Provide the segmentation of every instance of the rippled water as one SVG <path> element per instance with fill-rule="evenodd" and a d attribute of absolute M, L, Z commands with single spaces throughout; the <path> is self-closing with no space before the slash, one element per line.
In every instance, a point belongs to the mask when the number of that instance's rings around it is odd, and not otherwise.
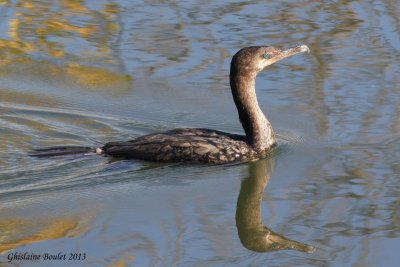
<path fill-rule="evenodd" d="M 398 262 L 400 223 L 399 199 L 400 181 L 400 66 L 400 7 L 396 1 L 289 1 L 269 3 L 262 1 L 235 2 L 231 1 L 58 1 L 0 0 L 0 266 L 59 266 L 262 266 L 396 266 Z M 292 144 L 281 146 L 273 158 L 249 164 L 222 166 L 191 166 L 114 160 L 95 156 L 79 156 L 37 160 L 28 156 L 30 149 L 62 144 L 98 146 L 106 142 L 126 139 L 175 127 L 205 127 L 238 133 L 242 133 L 227 81 L 231 56 L 241 47 L 264 44 L 286 47 L 307 43 L 312 54 L 296 56 L 278 63 L 257 77 L 257 91 L 260 104 L 282 139 L 292 140 Z M 8 261 L 7 255 L 26 252 L 35 254 L 86 253 L 82 261 Z M 272 241 L 260 249 L 267 236 Z"/>

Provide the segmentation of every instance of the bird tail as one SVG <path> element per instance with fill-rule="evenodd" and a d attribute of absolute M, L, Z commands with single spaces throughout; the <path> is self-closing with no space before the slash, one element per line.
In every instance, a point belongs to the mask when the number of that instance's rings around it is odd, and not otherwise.
<path fill-rule="evenodd" d="M 76 154 L 96 153 L 96 149 L 95 148 L 80 146 L 54 146 L 56 147 L 52 147 L 35 149 L 30 153 L 31 156 L 40 158 L 51 157 L 62 156 Z"/>

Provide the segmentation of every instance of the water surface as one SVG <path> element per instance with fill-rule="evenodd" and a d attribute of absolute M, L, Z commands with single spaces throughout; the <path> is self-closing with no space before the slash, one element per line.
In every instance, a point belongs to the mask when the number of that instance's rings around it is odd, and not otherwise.
<path fill-rule="evenodd" d="M 263 1 L 236 2 L 232 1 L 58 1 L 0 0 L 0 266 L 213 266 L 395 266 L 398 261 L 399 235 L 400 145 L 400 67 L 400 7 L 396 1 L 290 1 L 271 3 Z M 37 159 L 27 156 L 31 148 L 58 145 L 80 145 L 99 146 L 106 142 L 134 138 L 141 135 L 175 127 L 206 127 L 237 133 L 243 133 L 230 93 L 228 78 L 230 58 L 239 48 L 265 44 L 286 48 L 307 43 L 312 53 L 287 59 L 269 68 L 257 77 L 257 94 L 262 109 L 268 116 L 281 139 L 290 140 L 290 144 L 281 147 L 272 158 L 254 163 L 224 166 L 189 166 L 173 164 L 158 164 L 90 156 Z M 15 261 L 7 264 L 7 254 L 24 252 L 40 254 L 86 253 L 85 261 Z M 277 242 L 261 250 L 251 237 L 271 232 Z M 288 239 L 301 246 L 289 251 L 280 241 Z M 242 225 L 254 225 L 255 232 L 243 231 Z"/>

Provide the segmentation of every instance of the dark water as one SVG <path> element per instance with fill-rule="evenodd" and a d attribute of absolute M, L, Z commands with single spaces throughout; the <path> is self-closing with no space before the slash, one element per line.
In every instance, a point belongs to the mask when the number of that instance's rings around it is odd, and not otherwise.
<path fill-rule="evenodd" d="M 0 0 L 0 266 L 260 266 L 398 266 L 400 241 L 400 132 L 400 6 L 397 1 L 286 1 L 270 3 L 262 1 L 67 1 Z M 229 166 L 184 166 L 172 164 L 154 164 L 135 161 L 114 161 L 105 157 L 88 156 L 37 160 L 26 155 L 31 148 L 64 144 L 98 146 L 105 142 L 131 138 L 161 130 L 184 126 L 213 128 L 238 133 L 242 133 L 227 81 L 231 56 L 241 47 L 264 44 L 285 47 L 306 44 L 311 48 L 311 54 L 297 56 L 280 62 L 258 76 L 257 87 L 259 102 L 281 138 L 291 140 L 291 144 L 281 147 L 273 158 L 252 163 Z M 85 253 L 85 261 L 7 261 L 8 254 L 25 252 L 36 254 Z M 263 244 L 266 252 L 255 252 Z M 247 231 L 249 224 L 254 231 Z"/>

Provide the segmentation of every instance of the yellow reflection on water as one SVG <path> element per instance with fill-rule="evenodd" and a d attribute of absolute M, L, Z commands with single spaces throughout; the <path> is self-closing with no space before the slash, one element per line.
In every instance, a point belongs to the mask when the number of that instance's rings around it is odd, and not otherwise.
<path fill-rule="evenodd" d="M 127 255 L 125 256 L 113 263 L 107 266 L 110 267 L 126 267 L 130 266 L 130 264 L 128 264 L 136 259 L 136 257 L 131 255 Z"/>
<path fill-rule="evenodd" d="M 0 253 L 3 253 L 21 246 L 46 240 L 64 237 L 68 234 L 68 232 L 76 228 L 78 224 L 76 221 L 68 218 L 61 219 L 57 219 L 43 222 L 31 221 L 24 219 L 11 219 L 0 221 Z"/>
<path fill-rule="evenodd" d="M 80 219 L 73 217 L 41 218 L 39 219 L 13 218 L 0 220 L 0 254 L 2 254 L 13 249 L 26 245 L 53 239 L 68 237 L 74 237 L 82 235 L 90 229 L 90 223 L 93 219 L 92 216 L 88 216 Z"/>
<path fill-rule="evenodd" d="M 120 60 L 113 54 L 112 42 L 119 33 L 120 28 L 117 19 L 120 9 L 117 4 L 107 4 L 99 5 L 97 9 L 88 7 L 84 1 L 69 1 L 65 0 L 53 1 L 39 0 L 41 1 L 23 0 L 15 4 L 0 0 L 0 4 L 5 5 L 8 10 L 6 18 L 8 29 L 7 33 L 0 33 L 0 67 L 16 65 L 21 66 L 28 64 L 28 70 L 35 71 L 29 63 L 35 64 L 39 61 L 44 61 L 63 69 L 60 73 L 68 75 L 67 79 L 72 80 L 83 87 L 91 87 L 112 85 L 116 83 L 129 81 L 130 77 L 109 69 L 109 67 L 120 66 Z M 45 71 L 39 76 L 48 75 Z M 5 70 L 1 69 L 3 75 Z M 74 45 L 69 46 L 70 42 Z"/>
<path fill-rule="evenodd" d="M 122 75 L 111 72 L 107 70 L 96 67 L 90 66 L 82 66 L 78 64 L 69 64 L 66 68 L 66 73 L 74 78 L 77 83 L 86 87 L 92 87 L 98 85 L 107 86 L 122 82 L 123 81 L 129 81 L 130 77 L 127 75 Z"/>
<path fill-rule="evenodd" d="M 59 2 L 62 7 L 68 10 L 73 11 L 78 11 L 83 12 L 87 11 L 87 8 L 83 5 L 84 1 L 80 0 L 70 1 L 72 0 L 60 0 Z"/>
<path fill-rule="evenodd" d="M 68 21 L 64 20 L 60 20 L 60 21 L 53 19 L 45 21 L 45 22 L 43 26 L 45 26 L 42 30 L 42 34 L 46 34 L 46 35 L 52 32 L 65 32 L 78 33 L 83 37 L 88 37 L 98 31 L 97 26 L 92 24 L 86 24 L 88 25 L 82 27 L 80 26 L 76 26 L 69 23 Z"/>

